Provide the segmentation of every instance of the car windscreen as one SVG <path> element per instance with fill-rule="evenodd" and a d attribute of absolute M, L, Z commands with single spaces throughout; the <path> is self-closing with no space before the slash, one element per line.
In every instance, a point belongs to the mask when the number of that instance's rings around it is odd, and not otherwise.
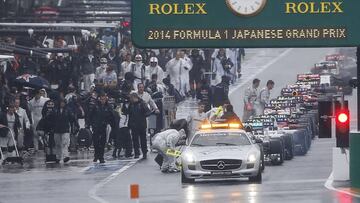
<path fill-rule="evenodd" d="M 245 133 L 239 132 L 222 132 L 220 133 L 201 133 L 196 135 L 190 145 L 195 147 L 198 146 L 235 146 L 250 145 L 251 143 Z"/>

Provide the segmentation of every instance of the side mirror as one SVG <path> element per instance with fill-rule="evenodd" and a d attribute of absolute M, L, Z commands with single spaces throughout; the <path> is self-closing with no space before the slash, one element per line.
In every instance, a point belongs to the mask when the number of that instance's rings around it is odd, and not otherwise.
<path fill-rule="evenodd" d="M 351 86 L 353 88 L 357 88 L 359 86 L 359 82 L 358 82 L 357 78 L 352 78 L 349 82 L 349 86 Z"/>

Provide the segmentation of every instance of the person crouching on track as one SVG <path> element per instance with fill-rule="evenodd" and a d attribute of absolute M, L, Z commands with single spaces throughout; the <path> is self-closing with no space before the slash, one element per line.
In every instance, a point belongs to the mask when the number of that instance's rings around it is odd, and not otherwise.
<path fill-rule="evenodd" d="M 176 163 L 175 165 L 176 160 L 174 156 L 166 154 L 168 149 L 175 150 L 176 143 L 178 143 L 180 139 L 184 139 L 186 138 L 186 134 L 184 130 L 182 129 L 178 131 L 174 129 L 170 129 L 159 133 L 154 136 L 153 141 L 153 145 L 152 147 L 157 150 L 159 154 L 163 156 L 163 162 L 161 167 L 161 171 L 164 173 L 171 172 L 169 173 L 175 172 L 179 172 L 179 171 L 176 167 Z"/>
<path fill-rule="evenodd" d="M 10 104 L 7 109 L 7 113 L 1 113 L 0 111 L 0 146 L 4 154 L 0 154 L 0 155 L 5 157 L 1 157 L 4 161 L 8 152 L 12 152 L 15 148 L 15 144 L 14 141 L 12 137 L 13 136 L 17 137 L 20 129 L 21 129 L 21 125 L 18 114 L 15 111 L 15 106 L 11 104 Z M 11 132 L 8 130 L 11 129 Z"/>
<path fill-rule="evenodd" d="M 66 106 L 66 101 L 62 98 L 60 98 L 59 102 L 59 106 L 52 112 L 53 120 L 56 121 L 53 125 L 54 126 L 53 133 L 54 131 L 55 151 L 57 159 L 56 162 L 60 162 L 62 159 L 64 163 L 66 163 L 70 160 L 69 153 L 68 149 L 70 144 L 70 131 L 71 123 L 75 122 L 75 116 Z"/>

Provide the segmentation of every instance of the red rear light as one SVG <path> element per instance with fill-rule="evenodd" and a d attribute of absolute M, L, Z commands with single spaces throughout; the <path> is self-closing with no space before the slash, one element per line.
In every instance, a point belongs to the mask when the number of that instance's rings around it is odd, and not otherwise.
<path fill-rule="evenodd" d="M 337 118 L 340 123 L 344 123 L 348 122 L 348 118 L 349 119 L 347 114 L 345 113 L 340 113 L 337 117 Z"/>

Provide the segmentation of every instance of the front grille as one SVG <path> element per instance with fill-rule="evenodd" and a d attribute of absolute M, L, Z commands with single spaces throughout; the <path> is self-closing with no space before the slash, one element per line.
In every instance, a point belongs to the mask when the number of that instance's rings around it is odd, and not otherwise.
<path fill-rule="evenodd" d="M 203 169 L 207 170 L 211 170 L 215 171 L 220 170 L 232 170 L 237 169 L 241 167 L 242 160 L 230 159 L 218 159 L 214 160 L 209 160 L 201 161 L 200 164 Z M 223 167 L 219 166 L 219 165 L 223 164 Z"/>

